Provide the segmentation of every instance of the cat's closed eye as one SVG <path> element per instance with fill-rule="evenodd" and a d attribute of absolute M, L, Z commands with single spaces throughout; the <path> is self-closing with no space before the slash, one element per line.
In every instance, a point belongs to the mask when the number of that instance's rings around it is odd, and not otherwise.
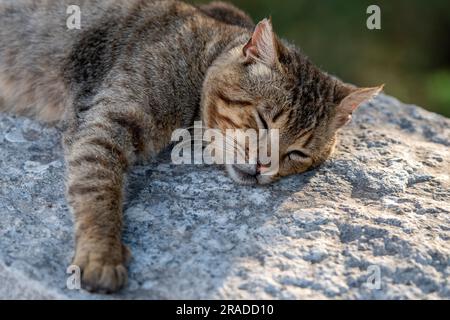
<path fill-rule="evenodd" d="M 310 156 L 306 153 L 302 151 L 298 150 L 295 150 L 288 153 L 288 158 L 293 161 L 304 161 L 310 158 Z"/>

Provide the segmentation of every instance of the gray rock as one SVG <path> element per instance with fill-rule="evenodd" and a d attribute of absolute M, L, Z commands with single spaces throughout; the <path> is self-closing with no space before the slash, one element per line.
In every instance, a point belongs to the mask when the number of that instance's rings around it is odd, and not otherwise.
<path fill-rule="evenodd" d="M 27 119 L 0 115 L 0 298 L 70 298 L 93 299 L 113 298 L 190 299 L 230 298 L 283 299 L 330 298 L 370 299 L 450 298 L 450 120 L 417 107 L 403 104 L 386 95 L 363 107 L 355 115 L 355 121 L 340 134 L 340 144 L 334 157 L 317 170 L 289 178 L 267 187 L 245 187 L 234 184 L 219 168 L 212 166 L 173 166 L 166 154 L 156 164 L 135 167 L 128 188 L 129 198 L 126 204 L 124 242 L 131 247 L 134 257 L 130 266 L 129 285 L 123 292 L 109 297 L 66 288 L 67 272 L 73 252 L 73 222 L 64 198 L 64 166 L 58 130 Z"/>

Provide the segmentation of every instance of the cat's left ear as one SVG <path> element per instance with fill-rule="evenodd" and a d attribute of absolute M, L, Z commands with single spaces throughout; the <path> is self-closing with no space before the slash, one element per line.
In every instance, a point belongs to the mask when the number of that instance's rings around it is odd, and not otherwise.
<path fill-rule="evenodd" d="M 353 88 L 349 94 L 341 101 L 337 107 L 336 120 L 336 126 L 339 128 L 345 125 L 350 122 L 352 117 L 352 113 L 359 107 L 363 104 L 369 101 L 379 94 L 383 89 L 385 85 L 382 85 L 378 87 L 368 88 Z"/>
<path fill-rule="evenodd" d="M 249 41 L 243 48 L 243 53 L 247 61 L 257 61 L 262 63 L 268 66 L 274 66 L 278 61 L 278 44 L 276 36 L 273 30 L 272 23 L 270 19 L 264 19 L 257 25 L 251 39 Z"/>

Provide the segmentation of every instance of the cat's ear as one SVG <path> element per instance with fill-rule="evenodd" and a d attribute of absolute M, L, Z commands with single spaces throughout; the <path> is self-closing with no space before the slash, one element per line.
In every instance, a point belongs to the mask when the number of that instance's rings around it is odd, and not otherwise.
<path fill-rule="evenodd" d="M 336 126 L 339 128 L 345 125 L 350 122 L 352 117 L 352 113 L 359 107 L 363 104 L 369 101 L 380 93 L 383 89 L 384 85 L 379 86 L 371 88 L 357 88 L 353 87 L 349 89 L 350 93 L 344 98 L 342 100 L 337 107 L 336 120 Z"/>
<path fill-rule="evenodd" d="M 267 65 L 272 66 L 276 64 L 278 60 L 278 46 L 276 36 L 273 30 L 272 23 L 270 19 L 265 19 L 258 23 L 252 36 L 248 43 L 243 47 L 243 53 L 247 61 L 258 61 Z"/>

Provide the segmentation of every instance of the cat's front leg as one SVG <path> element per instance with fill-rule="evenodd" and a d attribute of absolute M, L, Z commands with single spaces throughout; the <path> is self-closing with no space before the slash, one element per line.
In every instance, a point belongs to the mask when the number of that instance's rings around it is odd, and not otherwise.
<path fill-rule="evenodd" d="M 75 216 L 76 248 L 73 264 L 80 267 L 82 276 L 81 280 L 83 288 L 92 291 L 109 293 L 119 290 L 125 285 L 127 278 L 126 263 L 129 257 L 128 249 L 123 245 L 121 238 L 122 224 L 122 210 L 123 188 L 126 170 L 132 163 L 134 155 L 143 143 L 143 119 L 136 110 L 130 113 L 124 111 L 117 112 L 107 111 L 88 117 L 93 120 L 85 121 L 70 129 L 65 135 L 66 159 L 68 173 L 67 182 L 67 198 Z"/>

